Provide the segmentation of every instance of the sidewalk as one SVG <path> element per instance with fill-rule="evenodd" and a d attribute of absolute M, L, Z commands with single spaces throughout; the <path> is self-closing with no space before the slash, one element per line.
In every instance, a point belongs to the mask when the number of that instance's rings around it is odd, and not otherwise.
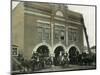
<path fill-rule="evenodd" d="M 65 67 L 59 66 L 53 66 L 49 68 L 43 69 L 36 71 L 33 72 L 43 72 L 56 71 L 63 71 L 67 70 L 65 71 L 76 70 L 81 70 L 94 69 L 97 67 L 95 66 L 83 66 L 73 65 L 69 65 Z"/>

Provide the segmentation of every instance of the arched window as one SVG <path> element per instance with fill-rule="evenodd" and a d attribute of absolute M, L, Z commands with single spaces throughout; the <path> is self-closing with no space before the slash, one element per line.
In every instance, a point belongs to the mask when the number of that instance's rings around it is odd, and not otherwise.
<path fill-rule="evenodd" d="M 57 11 L 56 14 L 58 16 L 59 16 L 63 17 L 63 13 L 61 11 Z"/>

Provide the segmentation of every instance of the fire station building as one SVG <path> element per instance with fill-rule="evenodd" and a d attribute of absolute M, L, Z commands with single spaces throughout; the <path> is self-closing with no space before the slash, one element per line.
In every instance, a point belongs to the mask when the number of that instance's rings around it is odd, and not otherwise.
<path fill-rule="evenodd" d="M 31 58 L 33 53 L 36 52 L 43 53 L 46 55 L 55 56 L 56 52 L 57 53 L 59 54 L 60 50 L 62 52 L 67 52 L 67 53 L 71 52 L 75 52 L 75 50 L 81 53 L 83 49 L 83 25 L 81 21 L 83 18 L 82 14 L 78 13 L 79 12 L 75 12 L 71 10 L 70 10 L 66 4 L 47 3 L 31 2 L 20 2 L 14 9 L 12 12 L 12 51 L 14 52 L 11 54 L 16 56 L 19 53 L 23 54 L 25 58 L 29 59 Z"/>

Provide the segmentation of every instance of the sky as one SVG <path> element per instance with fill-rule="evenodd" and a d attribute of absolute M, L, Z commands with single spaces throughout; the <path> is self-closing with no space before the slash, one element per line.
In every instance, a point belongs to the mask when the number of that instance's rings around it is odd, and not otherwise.
<path fill-rule="evenodd" d="M 85 25 L 87 30 L 88 38 L 89 38 L 89 44 L 90 44 L 90 47 L 95 45 L 95 35 L 96 33 L 95 33 L 95 7 L 92 6 L 80 6 L 78 5 L 78 6 L 77 5 L 68 5 L 68 9 L 69 9 L 76 12 L 78 12 L 83 14 L 84 22 L 85 22 Z M 18 5 L 19 2 L 18 1 L 17 2 L 14 1 L 12 2 L 12 9 L 14 9 Z M 84 45 L 87 46 L 86 39 L 85 39 L 85 36 L 84 36 Z M 84 35 L 84 34 L 83 34 Z"/>

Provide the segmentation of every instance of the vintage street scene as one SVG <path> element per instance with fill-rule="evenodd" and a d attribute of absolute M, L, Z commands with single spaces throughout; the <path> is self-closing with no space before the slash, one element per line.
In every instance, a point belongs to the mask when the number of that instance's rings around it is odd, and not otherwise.
<path fill-rule="evenodd" d="M 83 70 L 96 69 L 96 47 L 95 38 L 92 37 L 95 37 L 95 30 L 87 30 L 92 27 L 95 29 L 95 16 L 92 22 L 92 19 L 91 21 L 93 15 L 88 15 L 91 19 L 87 20 L 85 20 L 89 18 L 84 18 L 84 13 L 73 11 L 75 10 L 70 9 L 72 5 L 72 7 L 76 7 L 76 6 L 81 8 L 82 7 L 86 8 L 91 7 L 95 8 L 95 6 L 88 6 L 74 5 L 66 4 L 54 3 L 38 2 L 24 1 L 20 1 L 16 6 L 16 7 L 12 9 L 12 14 L 11 19 L 12 17 L 11 34 L 11 73 L 14 74 L 23 74 L 36 73 L 47 72 L 64 71 L 79 70 Z M 17 1 L 12 1 L 12 8 L 14 3 L 15 2 Z M 90 11 L 91 13 L 93 12 L 91 11 Z"/>

